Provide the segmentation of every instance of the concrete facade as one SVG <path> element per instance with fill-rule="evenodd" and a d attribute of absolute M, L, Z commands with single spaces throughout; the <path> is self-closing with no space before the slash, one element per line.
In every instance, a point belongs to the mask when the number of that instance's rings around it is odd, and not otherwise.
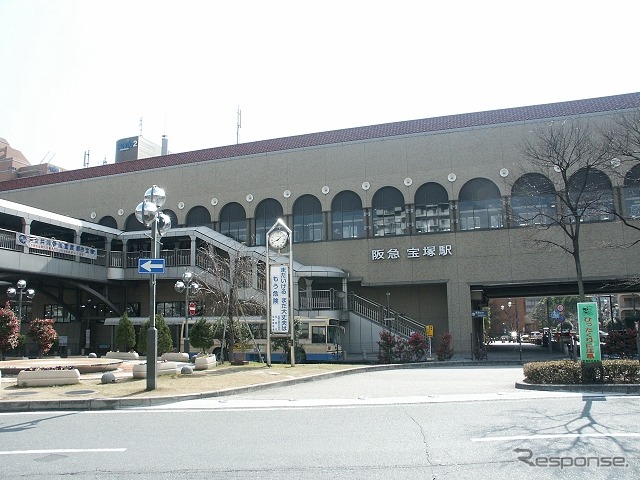
<path fill-rule="evenodd" d="M 562 243 L 564 237 L 555 229 L 513 228 L 505 218 L 513 182 L 529 170 L 520 151 L 524 141 L 538 128 L 569 117 L 578 117 L 602 126 L 622 112 L 640 109 L 640 94 L 463 115 L 321 133 L 163 156 L 27 179 L 0 183 L 1 198 L 96 223 L 110 216 L 121 230 L 127 230 L 127 223 L 147 188 L 155 184 L 167 190 L 167 201 L 162 210 L 172 212 L 180 226 L 190 225 L 189 213 L 195 208 L 205 208 L 211 218 L 210 226 L 219 231 L 222 208 L 237 203 L 246 211 L 247 244 L 254 245 L 256 208 L 264 199 L 276 199 L 282 207 L 285 221 L 290 227 L 294 222 L 296 201 L 310 194 L 321 204 L 320 241 L 296 242 L 295 258 L 306 265 L 324 265 L 339 268 L 348 274 L 348 289 L 396 310 L 425 325 L 434 325 L 436 337 L 448 330 L 453 334 L 456 351 L 468 351 L 472 328 L 472 310 L 483 305 L 490 288 L 514 288 L 513 293 L 524 295 L 560 284 L 573 284 L 576 276 L 572 258 L 560 249 L 534 247 L 533 240 L 545 234 Z M 628 259 L 640 257 L 640 245 L 625 249 L 619 247 L 637 239 L 637 234 L 617 220 L 584 224 L 582 247 L 585 279 L 600 283 L 638 276 L 638 263 Z M 461 230 L 458 205 L 461 191 L 473 179 L 486 179 L 497 187 L 503 205 L 501 225 L 497 227 Z M 413 224 L 416 191 L 430 181 L 445 189 L 450 210 L 451 231 L 418 234 Z M 374 196 L 385 187 L 393 187 L 404 196 L 404 235 L 375 235 L 373 224 Z M 362 202 L 364 235 L 360 238 L 332 239 L 333 201 L 343 191 L 354 192 Z M 617 205 L 621 204 L 624 170 L 620 176 L 610 176 Z M 551 168 L 547 177 L 558 186 Z M 473 290 L 483 291 L 474 301 Z M 434 247 L 433 254 L 424 254 L 429 247 Z"/>

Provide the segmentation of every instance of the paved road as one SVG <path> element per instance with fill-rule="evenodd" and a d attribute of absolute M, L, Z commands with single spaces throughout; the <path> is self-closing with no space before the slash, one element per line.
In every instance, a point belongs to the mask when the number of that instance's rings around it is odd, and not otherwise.
<path fill-rule="evenodd" d="M 162 480 L 219 478 L 338 479 L 473 479 L 512 480 L 514 476 L 527 479 L 588 478 L 636 479 L 640 477 L 640 428 L 635 420 L 640 412 L 640 396 L 522 391 L 513 386 L 521 376 L 521 367 L 443 367 L 387 370 L 350 375 L 221 398 L 180 402 L 170 405 L 109 411 L 0 413 L 0 475 L 4 478 L 147 479 Z M 611 466 L 614 457 L 621 466 Z"/>

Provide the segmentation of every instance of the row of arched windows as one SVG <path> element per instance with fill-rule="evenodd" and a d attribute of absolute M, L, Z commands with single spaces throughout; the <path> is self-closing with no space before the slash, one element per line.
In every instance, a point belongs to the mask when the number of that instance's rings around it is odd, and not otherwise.
<path fill-rule="evenodd" d="M 382 187 L 374 193 L 370 208 L 363 208 L 361 196 L 352 191 L 341 191 L 333 198 L 330 212 L 323 212 L 320 200 L 312 194 L 302 195 L 294 202 L 291 215 L 285 218 L 292 229 L 294 242 L 303 242 L 452 231 L 457 223 L 459 231 L 529 226 L 550 223 L 562 213 L 558 207 L 557 193 L 550 179 L 542 174 L 530 173 L 519 177 L 512 186 L 510 198 L 503 199 L 496 184 L 486 178 L 476 178 L 469 181 L 461 188 L 457 202 L 449 198 L 446 190 L 442 185 L 433 182 L 425 183 L 417 189 L 412 203 L 406 202 L 403 193 L 394 187 Z M 264 245 L 266 233 L 278 219 L 284 217 L 281 203 L 271 197 L 258 202 L 253 219 L 248 218 L 244 206 L 235 202 L 227 204 L 221 209 L 218 221 L 213 223 L 209 209 L 197 205 L 187 213 L 184 227 L 208 226 L 237 241 L 251 245 Z M 613 221 L 614 201 L 613 189 L 609 176 L 597 170 L 580 170 L 570 178 L 568 194 L 571 199 L 581 194 L 580 211 L 581 222 Z M 640 164 L 627 173 L 621 193 L 622 215 L 628 218 L 640 218 Z M 126 231 L 144 230 L 143 226 L 131 215 L 124 226 Z M 116 228 L 117 222 L 113 217 L 102 217 L 100 224 Z M 179 225 L 176 213 L 170 210 L 162 210 L 172 218 L 172 225 Z M 589 185 L 588 193 L 582 192 L 583 184 Z"/>

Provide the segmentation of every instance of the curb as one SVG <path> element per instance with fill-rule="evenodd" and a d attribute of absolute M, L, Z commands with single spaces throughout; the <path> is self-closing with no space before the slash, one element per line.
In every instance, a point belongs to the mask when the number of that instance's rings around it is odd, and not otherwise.
<path fill-rule="evenodd" d="M 416 363 L 355 366 L 350 369 L 324 373 L 300 378 L 287 379 L 261 384 L 220 390 L 179 395 L 139 398 L 66 399 L 52 400 L 28 400 L 0 401 L 1 412 L 57 411 L 112 410 L 145 407 L 160 406 L 181 401 L 220 397 L 253 392 L 273 388 L 317 381 L 340 376 L 375 371 L 418 368 L 457 368 L 480 367 L 509 366 L 521 366 L 525 363 L 517 360 L 501 361 L 487 361 L 456 360 L 452 361 L 431 361 Z M 516 382 L 515 388 L 522 389 L 554 391 L 560 390 L 581 391 L 595 391 L 605 393 L 640 393 L 640 385 L 631 384 L 623 385 L 538 385 Z"/>
<path fill-rule="evenodd" d="M 558 385 L 552 384 L 531 384 L 524 382 L 515 382 L 515 389 L 546 391 L 560 391 L 575 392 L 594 393 L 613 394 L 618 393 L 635 395 L 640 394 L 640 384 L 562 384 Z"/>

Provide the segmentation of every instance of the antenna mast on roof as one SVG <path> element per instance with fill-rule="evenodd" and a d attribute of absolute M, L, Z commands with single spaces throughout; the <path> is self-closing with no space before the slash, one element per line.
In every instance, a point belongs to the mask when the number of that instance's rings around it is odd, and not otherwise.
<path fill-rule="evenodd" d="M 241 127 L 241 111 L 238 105 L 237 114 L 237 145 L 239 142 L 239 130 Z"/>
<path fill-rule="evenodd" d="M 84 163 L 83 161 L 84 168 L 88 168 L 89 166 L 89 161 L 90 151 L 88 150 L 84 152 Z"/>
<path fill-rule="evenodd" d="M 142 129 L 143 119 L 144 118 L 140 117 L 139 126 L 139 136 L 142 137 Z"/>

